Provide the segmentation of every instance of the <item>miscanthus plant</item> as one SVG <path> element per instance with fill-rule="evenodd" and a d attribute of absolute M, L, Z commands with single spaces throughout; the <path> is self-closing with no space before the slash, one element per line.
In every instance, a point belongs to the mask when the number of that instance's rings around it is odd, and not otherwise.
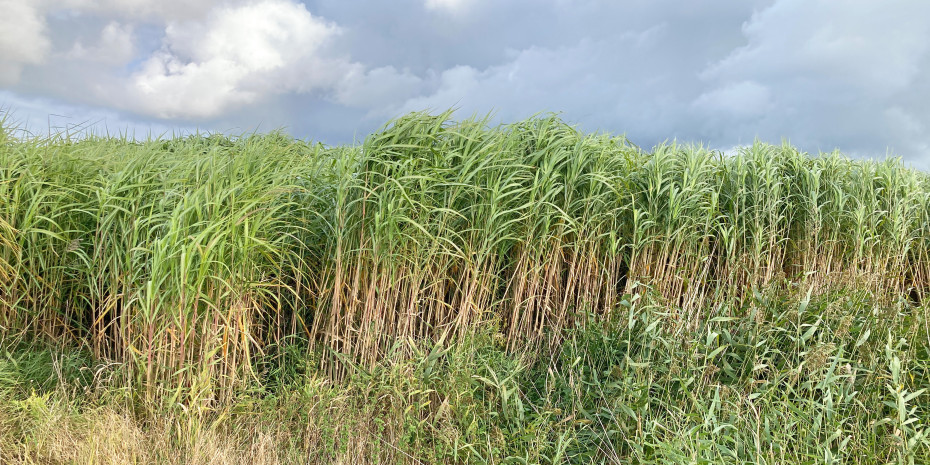
<path fill-rule="evenodd" d="M 301 179 L 317 179 L 318 149 L 274 135 L 231 139 L 207 137 L 142 142 L 114 139 L 7 142 L 0 150 L 0 209 L 6 245 L 0 254 L 4 267 L 0 321 L 7 338 L 40 336 L 55 341 L 82 341 L 101 357 L 132 361 L 132 376 L 149 400 L 164 399 L 194 404 L 226 391 L 249 373 L 250 364 L 266 345 L 305 326 L 294 309 L 312 282 L 320 257 L 308 251 L 316 241 L 307 233 L 317 206 L 298 194 L 308 186 L 296 186 Z"/>
<path fill-rule="evenodd" d="M 812 157 L 789 146 L 754 145 L 729 156 L 694 146 L 664 145 L 647 152 L 609 135 L 586 135 L 550 116 L 490 129 L 484 120 L 450 121 L 450 115 L 414 114 L 396 121 L 364 142 L 337 210 L 329 256 L 332 264 L 313 316 L 314 341 L 372 363 L 396 337 L 437 337 L 448 333 L 461 336 L 478 321 L 498 320 L 510 349 L 558 336 L 588 311 L 608 317 L 617 306 L 618 296 L 646 285 L 662 298 L 684 328 L 692 328 L 709 318 L 725 316 L 706 312 L 724 303 L 739 302 L 779 280 L 788 279 L 819 293 L 835 287 L 867 288 L 892 300 L 903 297 L 917 304 L 927 291 L 930 237 L 927 176 L 895 162 L 854 161 L 835 153 Z"/>
<path fill-rule="evenodd" d="M 686 335 L 716 318 L 729 318 L 757 293 L 786 280 L 818 295 L 837 288 L 866 289 L 885 301 L 923 305 L 930 282 L 930 182 L 927 175 L 893 161 L 854 161 L 839 154 L 807 155 L 791 147 L 756 144 L 729 156 L 697 146 L 666 144 L 647 152 L 616 136 L 583 133 L 550 115 L 492 128 L 485 119 L 453 120 L 451 114 L 413 114 L 397 119 L 357 146 L 325 147 L 276 134 L 235 137 L 204 135 L 142 141 L 97 137 L 24 140 L 4 132 L 0 141 L 0 329 L 5 341 L 42 340 L 87 346 L 97 357 L 128 362 L 128 379 L 148 403 L 204 408 L 223 400 L 256 375 L 256 363 L 274 355 L 290 340 L 299 340 L 336 379 L 347 374 L 346 366 L 373 367 L 399 339 L 461 341 L 476 327 L 493 323 L 508 351 L 559 345 L 568 329 L 585 325 L 589 314 L 612 321 L 624 297 L 649 292 L 667 311 L 675 332 Z"/>

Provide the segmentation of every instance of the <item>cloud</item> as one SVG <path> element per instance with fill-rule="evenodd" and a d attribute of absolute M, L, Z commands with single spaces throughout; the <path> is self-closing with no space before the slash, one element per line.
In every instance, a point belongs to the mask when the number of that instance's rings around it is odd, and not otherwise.
<path fill-rule="evenodd" d="M 469 0 L 425 0 L 425 5 L 427 9 L 434 10 L 442 10 L 450 12 L 455 12 L 459 11 L 469 3 Z"/>
<path fill-rule="evenodd" d="M 331 0 L 0 0 L 0 87 L 24 99 L 57 99 L 63 110 L 108 109 L 128 120 L 181 125 L 198 124 L 212 129 L 285 127 L 298 137 L 310 136 L 331 143 L 349 142 L 405 111 L 459 107 L 461 115 L 495 113 L 499 121 L 514 121 L 542 111 L 553 111 L 584 129 L 624 133 L 638 145 L 647 146 L 673 138 L 725 148 L 759 139 L 778 143 L 785 138 L 809 151 L 840 149 L 852 154 L 881 157 L 889 149 L 915 164 L 930 167 L 930 29 L 930 3 L 895 0 L 879 3 L 855 0 L 839 4 L 825 0 L 755 0 L 747 2 L 626 2 L 543 0 L 411 0 L 350 2 Z"/>
<path fill-rule="evenodd" d="M 712 114 L 716 114 L 731 118 L 752 118 L 766 115 L 773 108 L 773 104 L 770 90 L 765 86 L 753 81 L 741 81 L 728 84 L 702 94 L 694 101 L 693 105 Z"/>
<path fill-rule="evenodd" d="M 0 117 L 7 117 L 6 124 L 19 130 L 23 135 L 30 136 L 43 137 L 54 134 L 78 134 L 87 131 L 100 135 L 126 135 L 130 137 L 142 138 L 176 134 L 190 134 L 196 132 L 197 128 L 190 126 L 181 126 L 171 123 L 153 122 L 127 117 L 112 109 L 62 103 L 53 99 L 37 97 L 24 97 L 8 91 L 0 90 Z"/>
<path fill-rule="evenodd" d="M 703 70 L 699 76 L 710 88 L 693 102 L 696 110 L 714 124 L 704 130 L 730 142 L 750 130 L 767 139 L 784 137 L 811 149 L 831 150 L 838 147 L 850 152 L 879 157 L 888 149 L 930 166 L 927 148 L 930 138 L 926 129 L 930 126 L 930 95 L 926 82 L 930 77 L 930 3 L 902 1 L 876 3 L 862 0 L 839 3 L 823 0 L 781 0 L 753 15 L 742 27 L 747 43 Z M 752 125 L 747 125 L 749 114 L 761 104 L 766 109 Z"/>
<path fill-rule="evenodd" d="M 930 50 L 930 21 L 930 3 L 895 0 L 877 3 L 866 0 L 854 0 L 840 4 L 826 0 L 782 0 L 752 16 L 742 28 L 749 44 L 737 49 L 726 58 L 704 71 L 704 77 L 735 79 L 763 75 L 769 79 L 790 80 L 802 76 L 817 76 L 824 85 L 828 80 L 834 89 L 838 86 L 845 92 L 865 91 L 880 97 L 905 88 L 917 77 L 919 60 Z M 838 95 L 832 91 L 826 95 Z"/>
<path fill-rule="evenodd" d="M 200 19 L 207 15 L 212 9 L 225 5 L 242 4 L 248 0 L 33 0 L 42 4 L 47 11 L 68 11 L 91 14 L 106 17 L 117 17 L 126 19 L 148 21 L 171 21 Z"/>
<path fill-rule="evenodd" d="M 132 76 L 128 91 L 131 105 L 127 109 L 163 118 L 204 118 L 218 115 L 231 108 L 256 101 L 267 93 L 307 92 L 317 88 L 333 86 L 346 63 L 317 56 L 319 49 L 339 31 L 337 27 L 311 15 L 303 5 L 284 0 L 265 0 L 257 3 L 215 9 L 205 22 L 193 21 L 168 23 L 162 47 L 143 63 L 140 70 Z"/>
<path fill-rule="evenodd" d="M 336 86 L 334 101 L 347 106 L 375 109 L 379 109 L 410 97 L 418 93 L 423 86 L 423 79 L 410 73 L 408 70 L 400 71 L 391 66 L 381 67 L 366 71 L 361 65 L 355 64 Z"/>
<path fill-rule="evenodd" d="M 109 23 L 101 30 L 100 35 L 95 44 L 88 46 L 81 41 L 77 41 L 67 55 L 68 59 L 114 65 L 124 64 L 132 59 L 135 52 L 133 30 L 133 25 L 125 25 L 115 21 Z"/>
<path fill-rule="evenodd" d="M 392 110 L 396 114 L 427 109 L 439 110 L 455 106 L 465 114 L 495 112 L 500 120 L 511 121 L 528 117 L 535 113 L 549 111 L 562 113 L 565 119 L 582 125 L 589 130 L 603 129 L 634 134 L 642 141 L 652 143 L 674 135 L 675 128 L 686 109 L 689 95 L 677 95 L 678 90 L 668 88 L 668 84 L 677 78 L 675 66 L 661 65 L 645 70 L 658 46 L 669 38 L 670 30 L 659 25 L 642 31 L 629 31 L 599 40 L 582 40 L 574 45 L 554 48 L 534 47 L 510 52 L 510 61 L 482 69 L 465 65 L 444 70 L 430 81 L 430 92 L 407 99 Z"/>
<path fill-rule="evenodd" d="M 121 17 L 135 21 L 162 21 L 199 18 L 224 1 L 220 0 L 0 0 L 0 81 L 0 85 L 9 86 L 17 84 L 24 66 L 43 64 L 53 51 L 52 31 L 48 29 L 48 15 L 56 13 L 73 15 L 79 18 L 86 14 L 107 18 Z M 115 64 L 129 59 L 132 54 L 132 25 L 112 21 L 104 29 L 96 46 L 87 46 L 78 40 L 64 58 L 83 60 L 105 64 Z"/>
<path fill-rule="evenodd" d="M 0 0 L 0 32 L 0 78 L 0 85 L 8 85 L 18 81 L 22 66 L 28 64 L 38 64 L 43 62 L 50 50 L 51 44 L 46 34 L 46 22 L 43 14 L 34 4 L 15 0 Z"/>

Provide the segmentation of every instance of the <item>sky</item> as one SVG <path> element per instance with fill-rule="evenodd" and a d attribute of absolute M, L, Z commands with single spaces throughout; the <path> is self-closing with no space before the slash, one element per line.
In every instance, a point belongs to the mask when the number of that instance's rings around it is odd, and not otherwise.
<path fill-rule="evenodd" d="M 89 129 L 101 133 L 143 136 L 215 130 L 234 134 L 282 129 L 299 138 L 334 144 L 358 142 L 391 119 L 411 111 L 457 109 L 457 118 L 491 114 L 497 122 L 514 122 L 541 112 L 554 112 L 583 130 L 624 134 L 641 148 L 673 140 L 725 150 L 758 140 L 774 143 L 789 142 L 813 153 L 838 149 L 853 156 L 879 159 L 897 155 L 913 166 L 930 170 L 930 2 L 919 0 L 769 0 L 765 1 L 455 0 L 0 0 L 0 106 L 16 124 L 37 135 L 53 131 Z"/>

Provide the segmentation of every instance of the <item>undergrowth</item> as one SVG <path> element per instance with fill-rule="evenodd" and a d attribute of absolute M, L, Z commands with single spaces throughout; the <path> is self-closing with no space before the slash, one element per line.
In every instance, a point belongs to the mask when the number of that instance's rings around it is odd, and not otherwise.
<path fill-rule="evenodd" d="M 611 464 L 690 463 L 803 463 L 910 464 L 930 461 L 926 388 L 930 385 L 926 312 L 902 302 L 886 306 L 864 291 L 837 291 L 820 297 L 794 291 L 756 295 L 728 316 L 710 319 L 690 330 L 682 330 L 674 312 L 641 294 L 624 295 L 615 317 L 608 321 L 591 314 L 589 324 L 568 331 L 562 341 L 535 352 L 509 352 L 499 326 L 484 325 L 461 341 L 397 341 L 383 360 L 368 368 L 348 362 L 349 377 L 335 381 L 319 366 L 320 353 L 306 353 L 305 342 L 295 341 L 262 363 L 257 377 L 221 408 L 204 413 L 172 408 L 152 415 L 136 405 L 143 401 L 116 381 L 126 367 L 93 359 L 84 351 L 28 348 L 6 352 L 0 366 L 0 459 L 20 463 L 459 463 Z"/>

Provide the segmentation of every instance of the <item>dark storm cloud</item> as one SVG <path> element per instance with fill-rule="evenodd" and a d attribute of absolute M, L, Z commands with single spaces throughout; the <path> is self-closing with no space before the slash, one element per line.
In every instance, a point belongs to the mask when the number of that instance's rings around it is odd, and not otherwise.
<path fill-rule="evenodd" d="M 297 136 L 333 143 L 351 142 L 405 111 L 458 107 L 460 117 L 493 112 L 500 121 L 511 121 L 543 111 L 554 111 L 585 129 L 623 133 L 645 147 L 669 139 L 700 142 L 724 149 L 759 138 L 776 143 L 786 138 L 810 151 L 840 149 L 859 156 L 883 157 L 888 149 L 917 166 L 930 167 L 930 5 L 922 2 L 845 2 L 785 0 L 757 2 L 583 1 L 400 0 L 395 2 L 368 2 L 272 0 L 198 0 L 188 9 L 148 0 L 117 2 L 0 0 L 0 8 L 19 19 L 14 32 L 0 32 L 0 104 L 19 107 L 30 124 L 44 124 L 48 112 L 67 110 L 102 115 L 131 127 L 194 127 L 238 131 L 284 127 Z"/>

